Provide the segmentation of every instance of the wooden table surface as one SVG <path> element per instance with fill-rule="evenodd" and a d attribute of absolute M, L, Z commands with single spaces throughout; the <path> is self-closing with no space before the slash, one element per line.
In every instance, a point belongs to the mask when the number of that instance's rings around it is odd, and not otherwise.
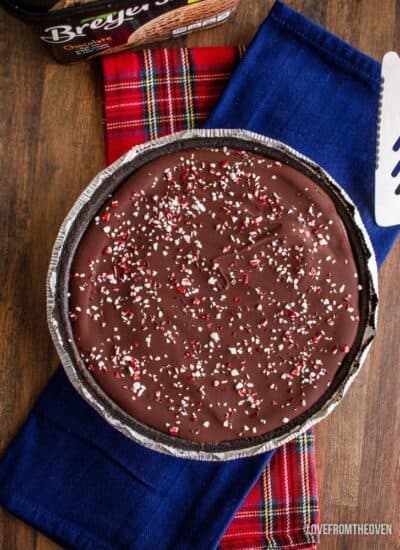
<path fill-rule="evenodd" d="M 46 325 L 45 310 L 45 276 L 53 242 L 60 224 L 78 194 L 104 165 L 104 145 L 102 121 L 102 87 L 99 61 L 63 67 L 52 61 L 31 29 L 1 11 L 0 20 L 0 356 L 0 454 L 15 435 L 58 362 Z M 400 548 L 400 399 L 400 325 L 399 321 L 400 301 L 400 244 L 398 242 L 380 273 L 381 304 L 378 336 L 363 371 L 342 403 L 331 416 L 317 427 L 317 452 L 319 491 L 323 523 L 391 523 L 394 531 L 390 537 L 324 536 L 320 545 L 321 550 L 380 550 Z M 389 49 L 400 49 L 400 0 L 288 0 L 288 4 L 378 60 Z M 272 0 L 242 0 L 239 14 L 225 26 L 192 35 L 175 43 L 193 46 L 247 43 L 271 7 Z M 54 549 L 58 546 L 1 508 L 0 513 L 0 548 L 9 550 Z"/>

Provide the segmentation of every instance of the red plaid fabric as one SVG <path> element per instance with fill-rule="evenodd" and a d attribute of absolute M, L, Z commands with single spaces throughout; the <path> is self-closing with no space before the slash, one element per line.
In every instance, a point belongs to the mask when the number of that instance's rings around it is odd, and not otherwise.
<path fill-rule="evenodd" d="M 133 146 L 170 133 L 201 126 L 218 100 L 243 53 L 240 48 L 219 47 L 215 48 L 184 48 L 147 50 L 139 52 L 129 52 L 103 58 L 105 105 L 106 153 L 109 164 Z M 222 550 L 247 550 L 293 548 L 297 550 L 311 550 L 316 548 L 317 540 L 309 531 L 311 525 L 319 522 L 313 430 L 311 430 L 276 451 L 272 460 L 234 517 L 220 544 Z"/>
<path fill-rule="evenodd" d="M 310 526 L 319 523 L 319 515 L 313 430 L 310 430 L 291 442 L 278 448 L 269 464 L 233 519 L 221 542 L 221 550 L 255 550 L 292 548 L 298 550 L 315 550 L 318 541 L 316 536 L 309 534 Z"/>
<path fill-rule="evenodd" d="M 241 56 L 241 50 L 236 48 L 201 48 L 185 49 L 164 49 L 146 50 L 135 53 L 130 52 L 104 58 L 106 137 L 106 155 L 109 163 L 119 157 L 131 147 L 149 140 L 178 131 L 198 127 L 205 120 L 216 103 Z"/>

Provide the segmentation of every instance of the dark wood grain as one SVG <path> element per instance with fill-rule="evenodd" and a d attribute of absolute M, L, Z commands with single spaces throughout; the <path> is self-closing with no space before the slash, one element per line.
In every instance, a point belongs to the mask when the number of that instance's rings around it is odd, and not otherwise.
<path fill-rule="evenodd" d="M 46 327 L 44 282 L 52 245 L 57 230 L 73 201 L 95 173 L 104 166 L 104 145 L 102 119 L 101 73 L 98 61 L 70 66 L 60 66 L 50 59 L 30 28 L 1 12 L 0 17 L 0 374 L 0 453 L 4 450 L 18 430 L 57 363 L 57 358 Z M 400 375 L 400 294 L 399 287 L 400 243 L 392 252 L 380 275 L 381 310 L 378 336 L 364 370 L 338 409 L 317 428 L 317 456 L 322 522 L 392 523 L 392 537 L 322 537 L 321 550 L 391 550 L 400 547 Z M 378 60 L 389 49 L 400 49 L 400 0 L 292 0 L 287 3 Z M 225 26 L 192 35 L 178 43 L 191 46 L 247 43 L 273 4 L 270 0 L 242 0 L 238 15 Z M 0 548 L 6 550 L 56 549 L 57 545 L 5 511 L 0 509 Z"/>

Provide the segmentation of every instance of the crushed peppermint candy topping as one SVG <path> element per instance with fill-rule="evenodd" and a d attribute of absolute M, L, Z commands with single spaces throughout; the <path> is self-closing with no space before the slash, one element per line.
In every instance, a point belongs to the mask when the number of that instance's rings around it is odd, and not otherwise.
<path fill-rule="evenodd" d="M 317 184 L 284 164 L 251 153 L 223 148 L 170 154 L 139 169 L 112 195 L 91 223 L 78 248 L 71 267 L 69 316 L 79 353 L 96 381 L 119 405 L 142 422 L 172 436 L 200 442 L 215 442 L 258 436 L 286 424 L 309 408 L 323 395 L 353 345 L 359 325 L 359 294 L 362 290 L 347 234 L 331 199 Z"/>

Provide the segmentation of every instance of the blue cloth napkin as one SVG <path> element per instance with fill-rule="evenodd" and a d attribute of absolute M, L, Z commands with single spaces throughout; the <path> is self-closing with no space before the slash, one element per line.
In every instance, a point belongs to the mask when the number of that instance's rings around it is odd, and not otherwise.
<path fill-rule="evenodd" d="M 0 503 L 66 547 L 82 549 L 138 549 L 208 550 L 216 547 L 230 520 L 270 458 L 271 453 L 249 459 L 220 463 L 203 463 L 172 458 L 142 448 L 114 430 L 77 395 L 60 368 L 43 393 L 21 432 L 0 461 Z M 330 172 L 349 192 L 359 207 L 374 243 L 378 258 L 381 264 L 400 228 L 382 229 L 375 226 L 372 210 L 376 125 L 380 68 L 378 64 L 282 4 L 277 3 L 260 29 L 208 123 L 208 127 L 242 127 L 282 140 L 312 158 Z"/>

